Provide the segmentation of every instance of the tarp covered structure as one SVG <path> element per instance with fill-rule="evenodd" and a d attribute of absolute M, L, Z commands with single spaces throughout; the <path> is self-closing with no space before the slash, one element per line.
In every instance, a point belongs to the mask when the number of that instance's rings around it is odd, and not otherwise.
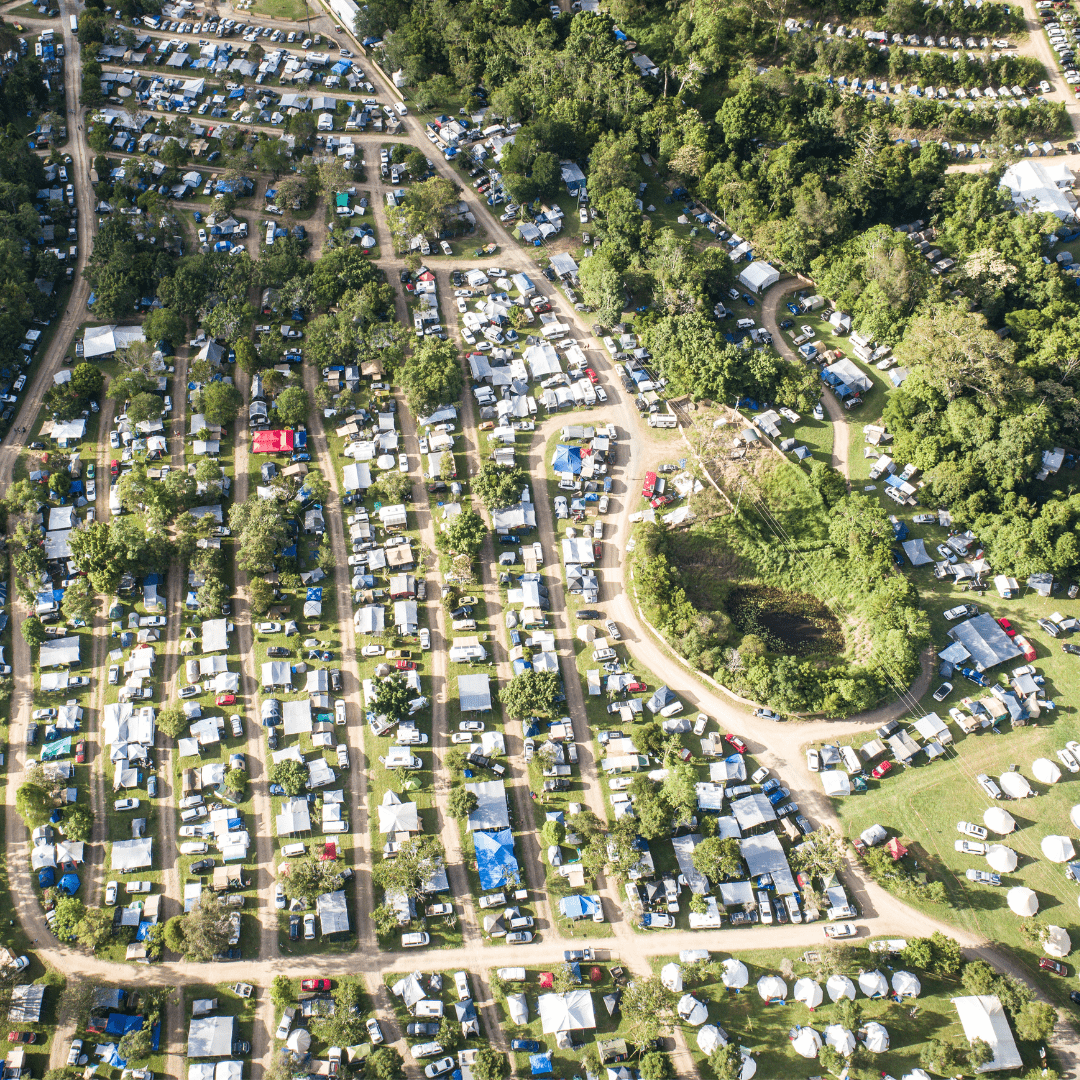
<path fill-rule="evenodd" d="M 508 876 L 514 880 L 518 880 L 519 868 L 514 851 L 513 831 L 507 828 L 495 832 L 477 831 L 473 834 L 474 844 L 481 887 L 486 891 L 498 889 L 506 883 Z"/>
<path fill-rule="evenodd" d="M 995 995 L 974 995 L 950 999 L 957 1011 L 965 1036 L 969 1043 L 978 1037 L 988 1044 L 995 1056 L 987 1065 L 979 1067 L 976 1072 L 985 1072 L 1020 1068 L 1023 1064 L 1000 1000 Z"/>
<path fill-rule="evenodd" d="M 969 652 L 974 666 L 980 673 L 1023 654 L 1020 648 L 990 614 L 981 614 L 954 625 L 948 631 L 948 636 L 962 644 Z"/>
<path fill-rule="evenodd" d="M 556 994 L 552 993 L 540 995 L 537 1003 L 542 1025 L 542 1033 L 549 1034 L 578 1030 L 595 1029 L 596 1023 L 591 992 L 586 989 L 576 989 L 564 994 Z"/>

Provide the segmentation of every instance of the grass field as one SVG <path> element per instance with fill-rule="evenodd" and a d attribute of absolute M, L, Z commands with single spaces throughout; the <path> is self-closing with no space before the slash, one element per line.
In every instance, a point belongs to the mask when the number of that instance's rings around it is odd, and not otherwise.
<path fill-rule="evenodd" d="M 304 0 L 256 0 L 251 8 L 251 14 L 255 16 L 262 16 L 266 18 L 299 21 L 305 20 L 310 12 L 309 4 Z M 319 13 L 320 9 L 316 6 L 314 13 Z"/>

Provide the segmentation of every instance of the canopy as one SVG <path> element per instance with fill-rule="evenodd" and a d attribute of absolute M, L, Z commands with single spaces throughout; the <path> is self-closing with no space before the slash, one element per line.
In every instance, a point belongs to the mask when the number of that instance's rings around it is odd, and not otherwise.
<path fill-rule="evenodd" d="M 1021 774 L 1016 771 L 1003 773 L 1000 778 L 1000 785 L 1005 794 L 1012 798 L 1018 799 L 1028 797 L 1033 793 L 1028 780 Z"/>
<path fill-rule="evenodd" d="M 661 970 L 660 977 L 663 984 L 666 988 L 675 993 L 681 993 L 683 989 L 682 967 L 678 964 L 673 962 L 665 965 Z"/>
<path fill-rule="evenodd" d="M 506 998 L 508 1010 L 512 1021 L 516 1024 L 523 1025 L 528 1022 L 529 1011 L 526 997 L 524 993 L 508 994 Z"/>
<path fill-rule="evenodd" d="M 581 448 L 558 444 L 555 449 L 552 462 L 552 468 L 555 473 L 570 473 L 576 475 L 581 472 Z"/>
<path fill-rule="evenodd" d="M 1011 848 L 998 844 L 989 846 L 986 858 L 992 869 L 1000 873 L 1008 873 L 1014 871 L 1017 865 L 1017 855 Z"/>
<path fill-rule="evenodd" d="M 727 1040 L 715 1025 L 707 1024 L 700 1028 L 697 1037 L 697 1042 L 699 1050 L 706 1055 L 710 1055 L 717 1049 L 727 1044 Z"/>
<path fill-rule="evenodd" d="M 1016 887 L 1009 890 L 1007 897 L 1008 907 L 1016 914 L 1023 917 L 1033 916 L 1038 910 L 1038 902 L 1036 894 L 1030 889 L 1023 887 Z"/>
<path fill-rule="evenodd" d="M 858 978 L 858 987 L 866 996 L 871 998 L 883 996 L 888 992 L 888 983 L 880 971 L 875 970 L 861 973 Z"/>
<path fill-rule="evenodd" d="M 831 1046 L 845 1057 L 851 1056 L 856 1047 L 856 1040 L 852 1032 L 839 1024 L 831 1024 L 825 1030 L 824 1035 L 826 1045 Z"/>
<path fill-rule="evenodd" d="M 826 982 L 826 991 L 830 999 L 834 1003 L 844 997 L 854 1000 L 856 996 L 856 991 L 853 982 L 846 976 L 839 974 L 834 974 Z"/>
<path fill-rule="evenodd" d="M 763 1000 L 768 1001 L 778 999 L 782 1001 L 786 998 L 788 991 L 786 983 L 779 976 L 771 975 L 761 977 L 756 984 L 759 995 Z"/>
<path fill-rule="evenodd" d="M 1053 863 L 1063 863 L 1074 857 L 1075 852 L 1074 845 L 1067 836 L 1059 835 L 1048 835 L 1041 841 L 1041 849 L 1045 857 Z"/>
<path fill-rule="evenodd" d="M 1061 770 L 1057 764 L 1047 758 L 1038 758 L 1033 762 L 1032 767 L 1033 776 L 1041 783 L 1050 785 L 1055 783 L 1061 778 Z"/>
<path fill-rule="evenodd" d="M 802 978 L 796 981 L 793 992 L 795 1000 L 803 1002 L 812 1010 L 823 1002 L 823 992 L 820 984 L 809 978 Z"/>
<path fill-rule="evenodd" d="M 723 972 L 721 978 L 723 985 L 731 989 L 738 989 L 744 987 L 748 984 L 748 972 L 746 966 L 740 961 L 732 957 L 727 959 L 723 963 Z"/>
<path fill-rule="evenodd" d="M 872 1022 L 867 1024 L 863 1032 L 863 1040 L 865 1048 L 872 1053 L 880 1053 L 889 1049 L 889 1035 L 887 1029 L 879 1023 Z"/>
<path fill-rule="evenodd" d="M 1066 957 L 1071 950 L 1071 940 L 1066 929 L 1051 925 L 1046 928 L 1046 933 L 1043 942 L 1043 949 L 1048 955 L 1056 957 Z"/>
<path fill-rule="evenodd" d="M 1070 819 L 1072 823 L 1076 828 L 1080 829 L 1080 804 L 1073 806 L 1070 812 Z"/>
<path fill-rule="evenodd" d="M 921 983 L 915 975 L 907 971 L 898 971 L 893 974 L 891 982 L 894 992 L 901 996 L 917 997 L 921 992 Z"/>
<path fill-rule="evenodd" d="M 983 824 L 992 831 L 1004 836 L 1016 829 L 1016 823 L 1012 816 L 1003 808 L 995 806 L 988 808 L 983 814 Z M 1073 822 L 1080 829 L 1080 822 L 1075 817 Z M 1080 811 L 1080 806 L 1074 808 L 1074 812 Z"/>
<path fill-rule="evenodd" d="M 792 1047 L 796 1053 L 805 1058 L 815 1058 L 822 1045 L 821 1037 L 814 1029 L 807 1027 L 801 1027 L 792 1042 Z"/>
<path fill-rule="evenodd" d="M 596 1025 L 591 992 L 585 989 L 576 989 L 564 994 L 549 993 L 541 995 L 538 1000 L 538 1007 L 542 1023 L 542 1032 L 546 1034 L 584 1029 L 594 1029 Z"/>
<path fill-rule="evenodd" d="M 690 1026 L 702 1026 L 708 1018 L 707 1007 L 693 995 L 685 994 L 680 999 L 677 1006 L 678 1015 Z"/>

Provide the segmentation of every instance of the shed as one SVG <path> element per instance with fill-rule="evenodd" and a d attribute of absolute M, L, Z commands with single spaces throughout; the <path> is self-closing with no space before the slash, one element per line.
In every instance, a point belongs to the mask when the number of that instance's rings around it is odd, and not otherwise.
<path fill-rule="evenodd" d="M 767 262 L 757 261 L 749 263 L 739 275 L 738 281 L 754 294 L 760 294 L 779 281 L 780 272 Z"/>

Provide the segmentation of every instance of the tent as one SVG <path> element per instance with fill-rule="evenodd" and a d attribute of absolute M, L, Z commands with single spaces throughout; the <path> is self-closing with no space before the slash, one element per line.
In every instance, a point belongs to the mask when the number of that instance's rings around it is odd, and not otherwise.
<path fill-rule="evenodd" d="M 287 1048 L 302 1058 L 309 1052 L 311 1041 L 311 1037 L 310 1032 L 303 1028 L 296 1028 L 290 1034 L 286 1042 Z"/>
<path fill-rule="evenodd" d="M 294 444 L 294 432 L 289 429 L 280 429 L 255 431 L 253 437 L 252 453 L 267 453 L 292 452 Z"/>
<path fill-rule="evenodd" d="M 1061 776 L 1061 771 L 1057 764 L 1046 758 L 1037 758 L 1032 765 L 1032 770 L 1034 778 L 1041 783 L 1048 785 L 1056 784 Z"/>
<path fill-rule="evenodd" d="M 849 775 L 840 771 L 832 770 L 820 773 L 822 784 L 826 795 L 830 797 L 840 797 L 850 795 L 851 789 Z"/>
<path fill-rule="evenodd" d="M 1057 835 L 1050 835 L 1043 838 L 1040 846 L 1043 854 L 1049 861 L 1056 863 L 1063 863 L 1073 858 L 1075 851 L 1073 843 L 1067 836 Z"/>
<path fill-rule="evenodd" d="M 748 982 L 748 972 L 746 966 L 740 961 L 732 957 L 727 959 L 723 963 L 723 972 L 721 978 L 723 985 L 731 989 L 739 989 L 746 986 Z"/>
<path fill-rule="evenodd" d="M 61 892 L 70 897 L 74 896 L 78 892 L 81 883 L 79 877 L 73 873 L 67 873 L 61 877 L 57 886 Z"/>
<path fill-rule="evenodd" d="M 986 857 L 989 864 L 993 870 L 1002 873 L 1009 873 L 1016 869 L 1018 859 L 1015 851 L 1005 845 L 995 844 L 989 846 Z"/>
<path fill-rule="evenodd" d="M 782 1002 L 786 998 L 788 991 L 786 983 L 779 976 L 762 976 L 756 984 L 758 994 L 764 1001 L 769 1002 L 778 1000 Z"/>
<path fill-rule="evenodd" d="M 820 984 L 810 978 L 802 978 L 796 981 L 793 991 L 793 998 L 804 1003 L 812 1010 L 823 1002 L 823 992 Z"/>
<path fill-rule="evenodd" d="M 767 262 L 756 261 L 749 264 L 739 275 L 739 282 L 753 293 L 758 294 L 765 291 L 779 280 L 780 272 Z"/>
<path fill-rule="evenodd" d="M 679 964 L 673 962 L 665 965 L 662 969 L 660 975 L 661 980 L 664 986 L 674 993 L 681 993 L 683 988 L 682 969 Z"/>
<path fill-rule="evenodd" d="M 813 1029 L 808 1027 L 801 1027 L 797 1029 L 797 1033 L 792 1039 L 792 1049 L 801 1056 L 809 1059 L 816 1058 L 822 1044 L 821 1036 Z"/>
<path fill-rule="evenodd" d="M 532 1076 L 538 1076 L 547 1075 L 553 1072 L 552 1057 L 552 1053 L 549 1051 L 545 1053 L 538 1053 L 530 1054 L 529 1058 L 530 1070 Z"/>
<path fill-rule="evenodd" d="M 680 999 L 677 1006 L 677 1013 L 683 1021 L 691 1026 L 702 1026 L 708 1018 L 708 1011 L 706 1006 L 699 1000 L 691 994 L 684 994 Z"/>
<path fill-rule="evenodd" d="M 742 1066 L 738 1080 L 752 1080 L 757 1070 L 756 1060 L 740 1045 L 740 1050 Z"/>
<path fill-rule="evenodd" d="M 586 989 L 576 989 L 564 994 L 556 994 L 552 993 L 540 995 L 538 999 L 538 1009 L 542 1024 L 542 1033 L 549 1034 L 574 1030 L 595 1029 L 596 1025 L 591 992 Z"/>
<path fill-rule="evenodd" d="M 502 887 L 509 878 L 518 880 L 519 866 L 515 855 L 512 831 L 508 828 L 496 832 L 476 831 L 473 835 L 478 871 L 482 888 L 486 891 L 494 890 Z"/>
<path fill-rule="evenodd" d="M 917 997 L 921 992 L 921 984 L 918 978 L 912 973 L 902 970 L 894 973 L 892 977 L 892 987 L 895 993 L 902 997 L 906 996 Z"/>
<path fill-rule="evenodd" d="M 881 1053 L 889 1049 L 889 1035 L 887 1029 L 879 1023 L 871 1022 L 863 1029 L 862 1036 L 864 1046 L 870 1053 Z"/>
<path fill-rule="evenodd" d="M 853 982 L 846 976 L 839 974 L 834 974 L 828 978 L 826 985 L 826 992 L 833 1003 L 845 997 L 855 1000 L 856 992 Z"/>
<path fill-rule="evenodd" d="M 1071 940 L 1066 929 L 1051 925 L 1046 928 L 1045 937 L 1043 941 L 1043 949 L 1049 956 L 1062 957 L 1067 956 L 1071 950 Z"/>
<path fill-rule="evenodd" d="M 581 457 L 581 448 L 558 444 L 553 455 L 552 468 L 554 473 L 569 473 L 576 475 L 580 473 L 582 468 Z"/>
<path fill-rule="evenodd" d="M 911 1072 L 904 1075 L 900 1080 L 931 1080 L 930 1075 L 920 1068 L 916 1068 Z"/>
<path fill-rule="evenodd" d="M 849 1057 L 856 1048 L 856 1039 L 851 1031 L 839 1024 L 828 1025 L 824 1032 L 825 1044 L 832 1047 L 845 1057 Z"/>
<path fill-rule="evenodd" d="M 1006 795 L 1015 799 L 1030 797 L 1033 793 L 1028 780 L 1017 771 L 1000 774 L 1000 786 Z"/>
<path fill-rule="evenodd" d="M 999 998 L 993 995 L 975 995 L 950 999 L 956 1008 L 966 1039 L 970 1042 L 979 1037 L 990 1046 L 995 1056 L 987 1065 L 980 1068 L 979 1072 L 986 1072 L 1021 1068 L 1023 1064 Z"/>
<path fill-rule="evenodd" d="M 706 1055 L 710 1055 L 717 1049 L 727 1044 L 727 1039 L 715 1025 L 707 1024 L 700 1028 L 697 1035 L 697 1042 L 699 1050 Z"/>
<path fill-rule="evenodd" d="M 919 566 L 931 564 L 934 560 L 926 553 L 923 539 L 915 539 L 903 542 L 902 547 L 905 554 L 913 566 Z"/>
<path fill-rule="evenodd" d="M 994 806 L 989 808 L 984 812 L 983 823 L 991 831 L 1004 835 L 1012 832 L 1016 827 L 1016 823 L 1012 816 L 1003 808 Z M 1080 827 L 1078 820 L 1074 819 L 1073 823 Z M 1074 811 L 1080 811 L 1080 806 L 1074 808 Z M 1080 815 L 1076 815 L 1079 820 Z"/>
<path fill-rule="evenodd" d="M 1080 829 L 1080 804 L 1072 807 L 1070 814 L 1070 818 L 1071 822 L 1076 828 Z"/>
<path fill-rule="evenodd" d="M 1011 911 L 1022 917 L 1031 917 L 1038 911 L 1038 900 L 1036 894 L 1030 889 L 1023 887 L 1014 887 L 1007 893 L 1007 902 Z"/>
<path fill-rule="evenodd" d="M 529 1011 L 525 993 L 515 993 L 506 995 L 507 1006 L 511 1019 L 515 1024 L 522 1025 L 528 1023 Z"/>
<path fill-rule="evenodd" d="M 883 997 L 888 991 L 888 982 L 879 970 L 860 973 L 858 980 L 858 985 L 863 994 L 870 998 Z"/>

